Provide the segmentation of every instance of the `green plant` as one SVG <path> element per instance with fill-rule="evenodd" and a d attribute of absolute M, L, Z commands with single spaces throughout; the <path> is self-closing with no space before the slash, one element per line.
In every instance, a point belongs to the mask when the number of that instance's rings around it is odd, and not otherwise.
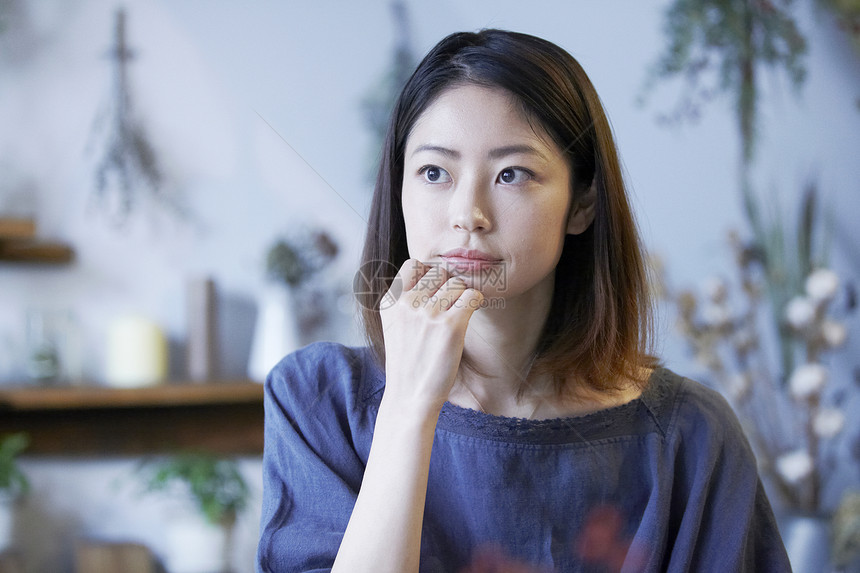
<path fill-rule="evenodd" d="M 183 495 L 190 495 L 203 517 L 212 524 L 232 527 L 247 504 L 250 494 L 248 486 L 240 472 L 236 460 L 218 457 L 207 453 L 185 453 L 163 458 L 144 460 L 141 469 L 145 475 L 145 491 L 150 492 L 164 492 Z"/>
<path fill-rule="evenodd" d="M 390 5 L 394 22 L 395 43 L 392 51 L 390 63 L 385 71 L 362 100 L 361 104 L 366 126 L 371 130 L 372 142 L 369 148 L 371 152 L 368 162 L 367 178 L 371 183 L 375 180 L 379 150 L 382 149 L 392 109 L 401 90 L 411 75 L 418 62 L 412 47 L 413 43 L 407 5 L 401 0 L 395 0 Z"/>
<path fill-rule="evenodd" d="M 833 552 L 833 564 L 838 567 L 848 567 L 860 557 L 860 491 L 846 491 L 843 495 L 838 508 L 834 516 L 832 526 L 833 531 L 831 540 Z"/>
<path fill-rule="evenodd" d="M 313 231 L 297 239 L 289 240 L 283 238 L 276 241 L 267 252 L 266 265 L 267 276 L 291 287 L 298 287 L 314 274 L 326 266 L 338 253 L 338 246 L 325 231 Z"/>
<path fill-rule="evenodd" d="M 803 282 L 815 269 L 827 267 L 831 234 L 828 214 L 820 212 L 817 186 L 809 183 L 802 193 L 797 221 L 793 228 L 785 223 L 777 199 L 766 201 L 749 194 L 745 206 L 745 213 L 753 235 L 751 244 L 745 246 L 747 257 L 743 264 L 754 264 L 762 274 L 764 290 L 769 302 L 772 315 L 780 320 L 793 297 L 803 292 Z M 797 356 L 802 354 L 788 324 L 782 321 L 777 329 L 782 373 L 786 376 L 793 370 Z"/>
<path fill-rule="evenodd" d="M 860 0 L 820 0 L 818 1 L 833 12 L 839 25 L 851 39 L 856 50 L 860 53 Z"/>
<path fill-rule="evenodd" d="M 222 557 L 222 561 L 226 566 L 232 562 L 232 552 L 235 527 L 239 515 L 247 506 L 250 495 L 249 487 L 239 471 L 238 463 L 233 458 L 224 458 L 209 453 L 198 452 L 178 454 L 161 458 L 145 459 L 138 470 L 144 474 L 145 492 L 159 492 L 169 495 L 179 496 L 186 499 L 190 496 L 205 521 L 223 529 L 225 536 Z"/>
<path fill-rule="evenodd" d="M 665 13 L 664 32 L 668 39 L 667 49 L 652 69 L 644 87 L 649 91 L 657 81 L 677 77 L 685 82 L 686 91 L 670 119 L 679 120 L 699 117 L 701 107 L 721 92 L 731 94 L 742 143 L 742 161 L 744 168 L 751 162 L 754 152 L 758 95 L 757 77 L 762 67 L 782 68 L 798 89 L 805 78 L 806 41 L 796 25 L 790 9 L 793 0 L 674 0 Z"/>
<path fill-rule="evenodd" d="M 14 498 L 29 491 L 29 481 L 18 465 L 17 458 L 29 445 L 29 436 L 23 432 L 4 436 L 0 441 L 0 496 Z"/>

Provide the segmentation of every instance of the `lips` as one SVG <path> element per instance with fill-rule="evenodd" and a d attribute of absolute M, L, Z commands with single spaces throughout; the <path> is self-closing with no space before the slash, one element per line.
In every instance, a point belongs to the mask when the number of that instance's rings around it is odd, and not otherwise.
<path fill-rule="evenodd" d="M 460 275 L 481 276 L 485 271 L 501 262 L 501 259 L 479 250 L 469 249 L 453 249 L 440 255 L 443 261 L 445 261 L 448 271 L 456 273 Z"/>
<path fill-rule="evenodd" d="M 464 263 L 484 263 L 484 264 L 500 262 L 502 260 L 479 250 L 458 248 L 460 249 L 454 249 L 441 254 L 442 258 L 451 262 Z"/>

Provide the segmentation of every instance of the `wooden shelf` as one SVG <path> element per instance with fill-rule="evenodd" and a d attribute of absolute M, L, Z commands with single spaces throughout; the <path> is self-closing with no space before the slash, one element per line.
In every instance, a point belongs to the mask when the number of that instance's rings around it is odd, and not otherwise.
<path fill-rule="evenodd" d="M 72 248 L 64 244 L 52 241 L 39 240 L 36 236 L 36 224 L 33 219 L 0 217 L 0 262 L 32 263 L 41 264 L 67 264 L 75 257 Z"/>
<path fill-rule="evenodd" d="M 56 410 L 82 408 L 123 408 L 217 404 L 221 403 L 232 404 L 247 402 L 255 403 L 262 399 L 262 385 L 247 381 L 225 382 L 207 383 L 173 383 L 150 387 L 121 389 L 93 386 L 39 387 L 17 387 L 9 389 L 0 388 L 0 409 L 27 410 Z"/>
<path fill-rule="evenodd" d="M 225 454 L 261 455 L 263 444 L 263 385 L 248 381 L 220 381 L 200 384 L 176 383 L 147 388 L 119 389 L 91 386 L 47 387 L 0 387 L 0 434 L 23 431 L 30 435 L 31 443 L 27 455 L 93 456 L 154 454 L 173 451 L 202 450 Z"/>
<path fill-rule="evenodd" d="M 72 261 L 74 257 L 74 252 L 72 248 L 61 243 L 41 241 L 8 241 L 0 240 L 0 261 L 6 262 L 48 264 L 66 264 Z"/>

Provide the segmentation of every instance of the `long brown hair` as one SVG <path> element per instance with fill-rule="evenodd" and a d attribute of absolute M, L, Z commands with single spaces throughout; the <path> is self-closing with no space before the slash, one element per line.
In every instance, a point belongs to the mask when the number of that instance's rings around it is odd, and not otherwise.
<path fill-rule="evenodd" d="M 597 93 L 581 66 L 571 55 L 551 42 L 529 35 L 499 30 L 484 30 L 477 33 L 455 33 L 442 40 L 424 58 L 402 90 L 392 114 L 382 152 L 362 259 L 367 292 L 359 299 L 365 335 L 378 360 L 384 365 L 384 344 L 379 305 L 390 286 L 394 272 L 409 258 L 401 200 L 405 145 L 415 121 L 443 91 L 456 85 L 471 84 L 500 88 L 512 94 L 529 120 L 536 121 L 561 149 L 570 164 L 575 193 L 596 185 L 595 220 L 583 234 L 567 236 L 555 276 L 555 288 L 549 315 L 537 347 L 532 372 L 552 375 L 557 393 L 577 394 L 578 389 L 612 390 L 632 381 L 641 387 L 640 367 L 656 367 L 657 361 L 649 353 L 653 316 L 641 243 L 626 192 L 611 128 Z"/>

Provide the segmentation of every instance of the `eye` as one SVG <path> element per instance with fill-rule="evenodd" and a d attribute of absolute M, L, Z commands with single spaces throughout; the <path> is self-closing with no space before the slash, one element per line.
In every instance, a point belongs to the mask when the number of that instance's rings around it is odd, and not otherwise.
<path fill-rule="evenodd" d="M 531 172 L 523 168 L 515 167 L 510 167 L 502 170 L 496 179 L 501 183 L 508 185 L 522 184 L 531 179 L 533 175 Z"/>
<path fill-rule="evenodd" d="M 424 176 L 425 181 L 431 183 L 448 183 L 451 179 L 450 175 L 445 170 L 440 167 L 432 165 L 428 165 L 423 167 L 419 170 L 419 174 Z"/>

